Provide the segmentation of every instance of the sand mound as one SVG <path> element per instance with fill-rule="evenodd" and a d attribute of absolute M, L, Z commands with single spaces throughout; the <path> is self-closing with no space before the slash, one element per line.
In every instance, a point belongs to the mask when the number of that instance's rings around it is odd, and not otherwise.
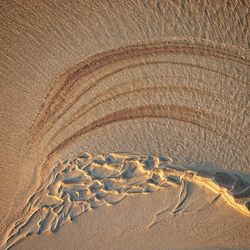
<path fill-rule="evenodd" d="M 82 248 L 81 243 L 85 239 L 87 249 L 103 247 L 101 242 L 91 242 L 92 236 L 105 241 L 107 250 L 112 243 L 117 248 L 129 249 L 132 241 L 138 250 L 148 244 L 149 249 L 165 249 L 167 231 L 170 241 L 168 247 L 195 246 L 208 246 L 212 236 L 213 246 L 230 247 L 244 247 L 250 244 L 245 236 L 249 230 L 248 216 L 249 202 L 249 110 L 249 68 L 250 64 L 249 41 L 249 1 L 167 1 L 150 0 L 112 1 L 92 0 L 60 1 L 44 0 L 37 3 L 33 1 L 6 0 L 0 2 L 0 106 L 0 161 L 1 165 L 0 202 L 0 239 L 17 248 L 65 248 L 64 243 L 70 247 Z M 133 155 L 148 162 L 135 160 L 145 182 L 127 190 L 132 170 L 119 178 L 111 178 L 109 171 L 114 168 L 121 175 L 124 163 L 107 162 L 109 152 L 126 152 L 115 156 L 126 158 L 125 162 Z M 78 217 L 80 221 L 85 219 L 89 232 L 79 222 L 76 227 L 85 232 L 84 236 L 68 222 L 56 235 L 45 237 L 86 209 L 90 212 Z M 85 171 L 76 155 L 82 152 L 91 152 L 91 172 Z M 156 161 L 161 164 L 163 155 L 172 156 L 173 162 L 163 169 L 145 169 Z M 102 174 L 115 185 L 124 184 L 120 190 L 106 190 Z M 157 206 L 165 202 L 165 193 L 168 201 L 167 219 Z M 121 220 L 124 213 L 129 221 L 123 224 L 121 233 L 115 219 Z M 97 200 L 94 190 L 100 186 L 106 196 Z M 61 179 L 57 181 L 55 167 L 59 159 L 63 159 L 58 171 Z M 141 231 L 137 238 L 136 229 L 129 227 L 136 220 Z M 191 213 L 184 216 L 183 208 L 190 201 Z M 33 233 L 33 237 L 14 245 L 21 239 Z M 146 185 L 157 191 L 147 195 Z M 111 202 L 120 200 L 125 195 L 125 200 L 113 206 Z M 50 246 L 46 245 L 47 241 L 62 241 Z M 202 201 L 208 205 L 206 209 L 200 209 Z M 168 217 L 175 209 L 177 217 Z M 98 203 L 108 205 L 93 209 Z M 98 162 L 92 160 L 98 156 L 103 159 Z M 36 238 L 36 233 L 45 233 Z M 167 187 L 161 186 L 163 179 Z M 131 240 L 125 241 L 128 234 Z M 190 231 L 190 225 L 196 228 Z M 111 235 L 116 234 L 116 241 Z M 118 238 L 123 242 L 120 246 Z M 125 213 L 124 208 L 131 212 Z"/>
<path fill-rule="evenodd" d="M 211 189 L 218 194 L 212 202 L 212 203 L 221 196 L 232 206 L 249 217 L 250 215 L 250 177 L 239 173 L 232 173 L 228 171 L 205 169 L 186 168 L 183 166 L 174 165 L 172 158 L 162 156 L 158 157 L 154 156 L 120 154 L 98 155 L 94 156 L 84 153 L 76 158 L 59 163 L 52 172 L 46 183 L 37 190 L 35 194 L 31 196 L 24 209 L 23 218 L 14 223 L 6 236 L 5 243 L 7 249 L 23 239 L 35 233 L 40 234 L 46 232 L 56 232 L 65 224 L 86 211 L 92 209 L 105 205 L 114 205 L 120 202 L 129 195 L 140 193 L 149 193 L 157 191 L 163 188 L 167 188 L 171 185 L 180 185 L 181 189 L 178 202 L 171 212 L 173 214 L 183 211 L 183 205 L 189 194 L 190 183 L 201 185 Z M 156 217 L 162 213 L 162 211 L 154 215 L 154 219 L 148 228 L 155 224 Z"/>

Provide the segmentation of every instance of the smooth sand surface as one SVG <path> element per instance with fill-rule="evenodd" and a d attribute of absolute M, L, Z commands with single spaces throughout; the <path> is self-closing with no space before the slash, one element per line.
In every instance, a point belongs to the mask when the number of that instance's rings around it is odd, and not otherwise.
<path fill-rule="evenodd" d="M 105 248 L 155 249 L 190 248 L 249 248 L 250 244 L 246 237 L 249 231 L 249 217 L 240 211 L 248 208 L 250 160 L 249 135 L 249 70 L 250 63 L 249 42 L 249 1 L 230 2 L 212 1 L 191 2 L 175 1 L 122 1 L 116 2 L 94 1 L 40 1 L 36 3 L 29 1 L 1 1 L 0 6 L 0 142 L 1 176 L 0 191 L 0 240 L 7 239 L 14 222 L 19 220 L 24 223 L 26 213 L 25 208 L 31 196 L 47 183 L 56 162 L 75 158 L 80 152 L 88 152 L 92 155 L 105 154 L 116 152 L 144 155 L 169 156 L 181 166 L 203 175 L 202 179 L 191 184 L 203 189 L 182 202 L 183 208 L 191 206 L 188 213 L 171 217 L 167 211 L 165 219 L 150 229 L 147 225 L 163 205 L 168 189 L 146 194 L 131 195 L 115 206 L 105 205 L 77 217 L 75 223 L 67 223 L 56 233 L 35 234 L 13 247 L 21 249 L 32 248 L 54 248 L 91 249 L 101 245 Z M 166 200 L 168 206 L 174 208 L 178 203 L 180 188 L 173 187 L 173 196 Z M 214 198 L 219 194 L 203 186 L 207 177 L 218 186 L 223 197 Z M 44 204 L 31 204 L 35 211 L 51 208 L 53 202 L 47 197 Z M 134 210 L 139 225 L 133 226 Z M 200 211 L 204 200 L 210 205 Z M 236 193 L 241 196 L 239 204 L 234 197 Z M 38 230 L 36 226 L 26 232 Z M 113 234 L 119 235 L 113 240 Z"/>

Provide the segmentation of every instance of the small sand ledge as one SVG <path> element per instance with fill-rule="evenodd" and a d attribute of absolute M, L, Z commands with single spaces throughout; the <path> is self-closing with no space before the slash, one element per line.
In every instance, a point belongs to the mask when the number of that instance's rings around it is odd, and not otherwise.
<path fill-rule="evenodd" d="M 204 169 L 204 170 L 181 166 L 177 166 L 170 157 L 160 156 L 161 157 L 131 154 L 123 154 L 91 155 L 87 153 L 83 153 L 74 159 L 67 160 L 56 164 L 46 183 L 39 188 L 29 199 L 24 209 L 23 217 L 11 225 L 4 239 L 2 248 L 7 249 L 11 247 L 23 239 L 33 234 L 40 234 L 46 232 L 56 232 L 65 224 L 86 211 L 92 209 L 105 205 L 115 205 L 121 201 L 129 195 L 141 193 L 150 193 L 172 185 L 179 185 L 181 189 L 179 201 L 171 213 L 181 212 L 181 207 L 188 195 L 187 188 L 187 183 L 192 183 L 204 186 L 212 190 L 227 201 L 227 203 L 245 215 L 250 216 L 250 179 L 246 176 L 242 174 L 224 170 Z"/>

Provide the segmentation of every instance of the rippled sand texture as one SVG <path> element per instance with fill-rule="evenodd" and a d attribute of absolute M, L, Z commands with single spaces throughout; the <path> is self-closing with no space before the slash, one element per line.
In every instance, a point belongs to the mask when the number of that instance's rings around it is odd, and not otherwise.
<path fill-rule="evenodd" d="M 129 156 L 138 154 L 144 157 L 151 155 L 171 156 L 175 165 L 202 174 L 191 178 L 185 171 L 185 182 L 211 186 L 226 199 L 226 204 L 232 204 L 236 209 L 231 208 L 235 216 L 242 216 L 239 223 L 231 221 L 230 235 L 238 235 L 236 246 L 244 246 L 243 237 L 249 229 L 244 221 L 249 219 L 246 215 L 248 207 L 248 177 L 250 173 L 249 122 L 249 81 L 250 56 L 249 49 L 249 1 L 170 1 L 166 0 L 130 1 L 77 0 L 71 3 L 65 0 L 43 0 L 36 4 L 32 1 L 6 0 L 0 2 L 0 156 L 1 169 L 0 196 L 0 242 L 8 227 L 18 220 L 24 225 L 23 231 L 15 224 L 9 240 L 10 245 L 27 234 L 57 227 L 56 218 L 53 226 L 41 216 L 59 218 L 58 213 L 51 208 L 42 209 L 39 202 L 29 204 L 39 215 L 33 216 L 33 220 L 42 221 L 48 226 L 37 227 L 25 219 L 22 209 L 26 206 L 28 200 L 40 187 L 45 190 L 33 196 L 42 202 L 50 202 L 43 198 L 47 191 L 48 176 L 53 183 L 53 170 L 58 160 L 72 159 L 83 151 L 96 155 L 123 152 Z M 207 217 L 202 213 L 193 218 L 189 216 L 186 221 L 202 222 L 201 231 L 211 224 L 210 234 L 203 233 L 209 243 L 211 234 L 221 232 L 223 226 L 219 227 L 210 221 L 223 220 L 228 215 L 212 210 Z M 187 222 L 183 232 L 192 232 L 190 247 L 197 238 L 196 231 L 189 231 Z M 129 204 L 127 199 L 115 206 L 107 207 L 116 212 L 117 206 Z M 225 235 L 219 246 L 229 246 Z M 149 179 L 155 170 L 142 173 Z M 164 179 L 170 168 L 160 177 Z M 161 241 L 164 237 L 157 238 L 157 233 L 154 239 Z M 81 175 L 89 175 L 80 169 Z M 165 195 L 159 196 L 159 200 L 163 200 Z M 151 186 L 160 187 L 149 181 Z M 205 191 L 204 200 L 208 198 Z M 149 197 L 160 192 L 154 192 Z M 71 219 L 66 216 L 65 221 Z M 103 198 L 101 202 L 107 203 Z"/>
<path fill-rule="evenodd" d="M 233 168 L 248 170 L 247 161 L 247 135 L 244 129 L 247 125 L 246 114 L 248 99 L 248 82 L 240 79 L 236 80 L 234 76 L 213 66 L 219 62 L 224 68 L 224 63 L 235 64 L 242 70 L 249 68 L 249 62 L 236 54 L 222 49 L 206 45 L 192 44 L 185 41 L 161 42 L 130 46 L 103 53 L 90 58 L 67 72 L 56 81 L 47 98 L 43 108 L 31 132 L 31 145 L 42 142 L 47 145 L 52 142 L 58 144 L 48 153 L 47 161 L 79 138 L 93 131 L 119 122 L 145 118 L 165 118 L 196 127 L 204 134 L 203 130 L 221 143 L 229 143 L 228 154 L 232 153 L 236 158 L 233 162 L 227 161 L 234 165 L 237 158 L 241 165 Z M 199 78 L 192 74 L 192 70 L 197 71 L 205 77 Z M 181 71 L 181 75 L 167 74 L 172 67 L 176 73 Z M 226 79 L 224 87 L 220 83 L 219 77 Z M 189 76 L 184 75 L 187 67 Z M 206 77 L 213 80 L 206 83 Z M 80 124 L 80 129 L 74 129 L 72 134 L 72 128 L 77 128 Z M 145 72 L 150 71 L 150 75 Z"/>
<path fill-rule="evenodd" d="M 120 154 L 99 155 L 93 156 L 85 153 L 74 159 L 58 163 L 45 183 L 29 199 L 24 209 L 23 218 L 14 223 L 5 239 L 6 248 L 9 248 L 21 240 L 35 233 L 40 234 L 44 232 L 56 232 L 66 223 L 88 210 L 107 205 L 114 205 L 124 200 L 127 196 L 139 193 L 149 193 L 157 191 L 163 188 L 167 188 L 171 185 L 180 185 L 180 190 L 179 201 L 171 212 L 172 214 L 181 212 L 184 204 L 189 195 L 190 183 L 201 185 L 211 189 L 219 195 L 215 197 L 215 200 L 222 196 L 228 203 L 246 216 L 250 216 L 250 176 L 244 176 L 243 174 L 211 169 L 202 169 L 186 168 L 183 166 L 174 165 L 172 158 L 161 156 L 162 157 L 151 156 Z M 154 225 L 154 219 L 148 228 Z"/>
<path fill-rule="evenodd" d="M 242 71 L 242 77 L 246 77 L 246 71 L 249 66 L 249 62 L 235 53 L 208 45 L 198 43 L 194 45 L 188 41 L 184 41 L 160 42 L 130 46 L 98 54 L 77 65 L 64 74 L 54 83 L 34 125 L 33 125 L 27 150 L 32 156 L 37 153 L 32 150 L 45 153 L 46 158 L 42 158 L 44 154 L 37 156 L 39 161 L 43 161 L 43 168 L 45 172 L 50 163 L 54 160 L 68 147 L 72 145 L 76 147 L 81 139 L 87 140 L 88 135 L 99 137 L 99 133 L 105 129 L 109 129 L 109 138 L 103 137 L 108 146 L 102 146 L 105 150 L 113 144 L 115 149 L 121 149 L 114 144 L 116 134 L 112 131 L 114 127 L 122 133 L 126 131 L 131 127 L 130 134 L 122 136 L 120 144 L 128 145 L 126 136 L 134 138 L 143 137 L 145 150 L 160 151 L 170 150 L 182 158 L 196 159 L 196 154 L 200 154 L 200 160 L 206 161 L 212 164 L 215 156 L 217 164 L 230 169 L 241 170 L 249 172 L 248 161 L 249 146 L 247 147 L 248 140 L 247 127 L 248 83 L 243 79 L 236 79 L 225 67 L 230 66 Z M 196 147 L 198 152 L 189 153 L 187 149 L 181 156 L 177 146 L 173 141 L 177 135 L 181 138 L 185 136 L 184 145 L 196 143 L 203 147 Z M 152 139 L 157 145 L 157 149 L 150 147 Z M 162 127 L 159 135 L 157 131 L 158 123 Z M 91 148 L 91 143 L 87 143 L 83 146 Z M 129 147 L 135 152 L 135 145 Z M 138 125 L 141 132 L 137 131 Z M 153 136 L 155 131 L 157 136 Z M 54 145 L 52 149 L 49 145 Z"/>

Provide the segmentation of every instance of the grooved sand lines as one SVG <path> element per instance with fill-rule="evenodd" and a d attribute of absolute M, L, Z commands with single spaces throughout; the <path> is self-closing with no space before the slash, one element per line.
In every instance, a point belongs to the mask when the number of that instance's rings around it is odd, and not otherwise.
<path fill-rule="evenodd" d="M 182 207 L 189 195 L 190 185 L 195 184 L 204 186 L 212 190 L 223 197 L 229 205 L 246 215 L 250 217 L 250 180 L 249 176 L 234 172 L 211 169 L 199 169 L 176 165 L 170 157 L 162 156 L 153 156 L 133 154 L 113 153 L 105 155 L 91 155 L 87 153 L 83 153 L 77 157 L 57 164 L 46 181 L 29 199 L 24 209 L 22 218 L 13 224 L 8 231 L 4 241 L 5 247 L 9 248 L 23 239 L 33 234 L 40 234 L 46 232 L 56 232 L 65 224 L 86 211 L 100 207 L 104 205 L 114 205 L 122 201 L 128 196 L 143 193 L 149 193 L 166 188 L 170 185 L 175 185 L 180 186 L 180 194 L 179 201 L 171 213 L 177 213 L 182 210 Z"/>
<path fill-rule="evenodd" d="M 113 113 L 109 114 L 101 119 L 97 120 L 85 127 L 84 127 L 76 132 L 71 136 L 65 140 L 52 150 L 48 156 L 48 160 L 55 154 L 66 146 L 80 136 L 90 132 L 98 128 L 103 127 L 109 124 L 120 121 L 129 120 L 147 117 L 160 118 L 169 118 L 189 123 L 206 129 L 219 135 L 224 135 L 225 133 L 223 127 L 220 131 L 213 125 L 215 120 L 219 122 L 224 119 L 214 114 L 208 114 L 202 110 L 194 109 L 183 107 L 176 105 L 167 106 L 161 105 L 146 105 L 129 109 L 123 109 Z"/>
<path fill-rule="evenodd" d="M 53 84 L 32 126 L 28 137 L 29 143 L 25 144 L 20 161 L 22 174 L 26 173 L 25 169 L 35 168 L 33 175 L 36 182 L 20 184 L 23 190 L 18 191 L 21 195 L 27 191 L 33 192 L 40 184 L 44 183 L 29 200 L 24 212 L 24 217 L 11 228 L 6 239 L 8 247 L 31 234 L 59 230 L 61 226 L 83 212 L 105 204 L 113 205 L 134 194 L 156 191 L 175 184 L 181 190 L 178 204 L 169 210 L 172 214 L 181 213 L 192 192 L 191 182 L 208 187 L 226 199 L 228 203 L 249 216 L 249 179 L 225 170 L 203 173 L 196 169 L 192 170 L 176 166 L 168 157 L 169 163 L 163 163 L 163 158 L 144 155 L 115 154 L 111 155 L 80 157 L 59 164 L 47 180 L 48 174 L 58 158 L 69 158 L 70 153 L 76 150 L 95 152 L 136 152 L 137 150 L 146 154 L 159 152 L 164 155 L 169 152 L 184 161 L 188 159 L 196 163 L 203 161 L 212 165 L 220 166 L 224 169 L 245 170 L 248 165 L 247 151 L 248 135 L 246 128 L 247 114 L 247 96 L 248 84 L 245 73 L 249 67 L 249 62 L 236 53 L 215 46 L 196 44 L 186 41 L 174 41 L 172 42 L 156 42 L 148 44 L 140 44 L 124 47 L 94 55 L 63 73 Z M 134 179 L 133 167 L 126 173 L 122 172 L 130 163 L 138 169 L 139 179 Z M 222 186 L 231 178 L 230 186 Z M 228 71 L 231 66 L 236 71 Z M 22 197 L 24 202 L 26 197 Z"/>
<path fill-rule="evenodd" d="M 46 118 L 42 118 L 42 121 L 38 122 L 38 124 L 40 128 L 44 126 L 46 124 L 52 123 L 63 116 L 64 114 L 70 110 L 75 103 L 89 91 L 98 85 L 99 82 L 125 69 L 134 68 L 138 66 L 147 65 L 167 64 L 172 65 L 181 65 L 187 67 L 196 68 L 207 71 L 211 71 L 211 72 L 220 74 L 230 79 L 230 78 L 236 80 L 235 78 L 231 77 L 228 75 L 221 72 L 197 65 L 187 63 L 163 61 L 155 61 L 151 62 L 147 62 L 139 63 L 136 64 L 133 62 L 127 66 L 119 69 L 107 74 L 96 81 L 96 82 L 92 83 L 85 88 L 80 93 L 76 93 L 73 102 L 67 103 L 66 107 L 60 111 L 60 110 L 63 105 L 64 99 L 62 101 L 60 106 L 60 103 L 56 104 L 56 108 L 54 110 L 50 108 L 47 110 L 45 112 L 48 117 Z M 77 79 L 81 81 L 81 78 Z M 54 120 L 52 117 L 54 114 Z M 52 111 L 54 113 L 49 113 Z M 50 116 L 52 118 L 49 120 Z M 59 114 L 57 114 L 58 112 L 59 110 Z M 36 134 L 32 135 L 35 136 Z M 245 85 L 247 84 L 246 82 Z M 65 96 L 67 95 L 66 93 Z"/>
<path fill-rule="evenodd" d="M 219 94 L 208 91 L 203 91 L 199 89 L 185 86 L 157 86 L 157 85 L 146 87 L 140 87 L 132 89 L 110 96 L 110 92 L 114 90 L 116 86 L 117 90 L 124 88 L 125 83 L 122 83 L 110 88 L 103 92 L 99 95 L 95 96 L 90 102 L 85 105 L 82 105 L 79 110 L 80 112 L 74 118 L 74 114 L 70 119 L 70 121 L 66 124 L 59 130 L 55 133 L 51 139 L 52 140 L 60 133 L 66 128 L 70 126 L 73 122 L 77 121 L 81 117 L 87 114 L 92 110 L 107 102 L 116 100 L 120 97 L 125 97 L 137 93 L 144 94 L 144 92 L 149 94 L 153 92 L 167 92 L 180 94 L 181 93 L 195 93 L 206 97 L 217 98 L 228 104 L 226 105 L 236 105 L 232 99 Z M 241 108 L 244 104 L 238 103 Z M 105 97 L 102 99 L 103 95 Z M 135 85 L 135 82 L 132 84 Z"/>
<path fill-rule="evenodd" d="M 34 148 L 39 148 L 39 167 L 44 166 L 41 175 L 46 177 L 46 170 L 62 152 L 82 138 L 99 132 L 94 130 L 116 127 L 116 123 L 127 124 L 135 124 L 154 119 L 166 119 L 166 123 L 175 122 L 179 124 L 185 124 L 185 129 L 198 130 L 211 140 L 217 146 L 229 142 L 231 151 L 235 150 L 233 158 L 227 161 L 233 162 L 235 158 L 239 157 L 238 151 L 242 151 L 241 159 L 236 160 L 246 163 L 246 146 L 248 138 L 244 128 L 247 118 L 247 102 L 245 94 L 248 90 L 248 82 L 243 73 L 249 69 L 249 61 L 241 57 L 239 53 L 216 44 L 185 40 L 179 40 L 154 42 L 146 44 L 137 44 L 119 48 L 93 55 L 65 72 L 57 78 L 44 101 L 36 119 L 31 127 L 27 145 L 23 152 L 33 155 Z M 226 70 L 226 65 L 237 68 L 235 72 Z"/>
<path fill-rule="evenodd" d="M 204 58 L 215 58 L 218 60 L 225 60 L 234 62 L 249 67 L 249 62 L 236 54 L 227 52 L 225 50 L 206 45 L 196 44 L 190 44 L 186 41 L 176 41 L 174 42 L 157 42 L 149 44 L 141 44 L 129 46 L 98 54 L 79 64 L 75 67 L 61 76 L 59 80 L 55 83 L 48 96 L 45 103 L 39 118 L 32 130 L 32 136 L 35 137 L 35 136 L 45 124 L 52 123 L 70 109 L 75 102 L 77 102 L 82 95 L 87 93 L 97 85 L 99 81 L 111 76 L 116 73 L 124 69 L 142 65 L 162 63 L 176 65 L 182 65 L 186 67 L 194 67 L 201 70 L 205 70 L 213 72 L 215 74 L 220 74 L 227 78 L 236 80 L 242 83 L 244 87 L 248 83 L 227 74 L 218 70 L 196 64 L 170 61 L 159 61 L 159 57 L 164 55 L 173 54 L 189 55 L 198 56 Z M 80 80 L 85 81 L 80 92 L 74 95 L 74 99 L 65 104 L 65 99 L 70 96 L 70 95 Z M 97 78 L 95 82 L 91 82 L 89 78 L 94 74 L 95 74 Z"/>

